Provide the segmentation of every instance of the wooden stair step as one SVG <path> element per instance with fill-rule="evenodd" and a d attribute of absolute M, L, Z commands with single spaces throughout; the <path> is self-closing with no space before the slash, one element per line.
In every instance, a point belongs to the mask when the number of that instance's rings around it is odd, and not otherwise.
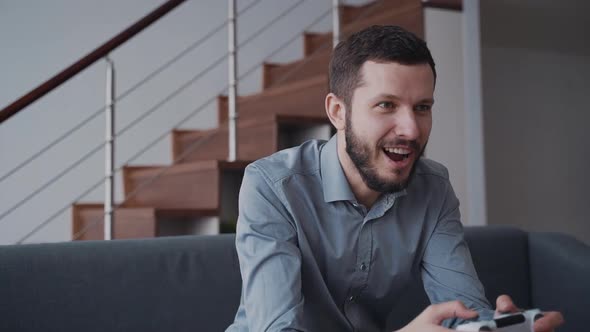
<path fill-rule="evenodd" d="M 290 63 L 265 63 L 263 67 L 263 89 L 267 89 L 278 85 L 291 83 L 299 80 L 321 75 L 327 75 L 330 58 L 332 51 L 332 33 L 325 33 L 304 32 L 304 58 Z M 422 36 L 423 32 L 422 24 L 414 24 L 417 17 L 421 23 L 422 8 L 420 2 L 404 0 L 405 1 L 380 1 L 361 6 L 341 6 L 340 10 L 342 22 L 344 37 L 361 29 L 376 24 L 395 24 L 403 26 Z M 409 12 L 411 19 L 406 19 Z"/>
<path fill-rule="evenodd" d="M 297 61 L 283 64 L 277 63 L 265 63 L 263 66 L 263 89 L 267 89 L 284 84 L 292 83 L 298 81 L 321 75 L 326 75 L 327 77 L 329 63 L 332 52 L 332 47 L 325 47 L 324 49 Z"/>
<path fill-rule="evenodd" d="M 260 93 L 238 97 L 238 111 L 239 115 L 238 124 L 238 160 L 255 160 L 273 153 L 282 148 L 289 147 L 289 144 L 278 144 L 281 142 L 277 117 L 282 117 L 284 123 L 286 119 L 296 117 L 308 117 L 325 123 L 329 123 L 324 110 L 324 99 L 327 92 L 327 79 L 325 75 L 318 76 L 268 89 Z M 218 114 L 220 126 L 211 132 L 201 132 L 184 135 L 182 131 L 173 135 L 173 158 L 177 161 L 187 148 L 192 149 L 181 162 L 200 160 L 226 160 L 228 155 L 227 102 L 222 98 L 218 98 Z"/>
<path fill-rule="evenodd" d="M 279 150 L 299 144 L 308 139 L 315 137 L 314 133 L 309 133 L 308 130 L 315 130 L 323 133 L 322 138 L 330 137 L 330 124 L 327 116 L 299 115 L 290 115 L 272 114 L 271 117 L 267 116 L 257 120 L 238 120 L 238 160 L 255 160 L 269 155 Z M 207 135 L 203 136 L 203 131 L 176 131 L 173 136 L 174 148 L 173 160 L 183 163 L 204 160 L 216 159 L 220 160 L 227 159 L 228 153 L 228 128 L 226 122 L 220 127 L 213 130 L 207 130 Z"/>
<path fill-rule="evenodd" d="M 262 79 L 262 88 L 265 89 L 281 84 L 289 83 L 300 80 L 323 74 L 328 74 L 328 66 L 332 52 L 332 44 L 328 43 L 322 46 L 323 49 L 319 52 L 304 52 L 307 56 L 303 59 L 287 63 L 264 63 Z M 367 11 L 367 9 L 374 5 L 372 3 L 360 6 L 342 5 L 339 6 L 340 14 L 340 24 L 343 26 L 355 21 L 358 16 Z M 319 38 L 321 34 L 308 33 L 308 38 L 313 38 L 316 34 Z"/>
<path fill-rule="evenodd" d="M 243 175 L 243 172 L 249 161 L 242 161 L 230 162 L 214 160 L 175 164 L 168 166 L 126 166 L 123 170 L 123 177 L 125 198 L 124 207 L 152 207 L 160 209 L 202 209 L 219 211 L 220 222 L 230 221 L 235 223 L 237 216 L 237 196 Z"/>
<path fill-rule="evenodd" d="M 164 235 L 178 235 L 188 233 L 189 220 L 194 220 L 199 218 L 216 216 L 219 212 L 215 209 L 162 209 L 150 207 L 123 207 L 115 209 L 115 221 L 113 227 L 114 235 L 114 239 L 141 238 L 154 237 Z M 100 203 L 80 203 L 72 205 L 72 240 L 100 240 L 104 239 L 104 205 Z M 163 224 L 166 221 L 175 220 L 182 227 L 175 227 L 180 231 L 174 232 L 169 232 L 170 227 Z"/>
<path fill-rule="evenodd" d="M 347 38 L 353 33 L 374 25 L 398 25 L 412 32 L 423 39 L 424 35 L 423 12 L 423 6 L 421 0 L 381 0 L 366 6 L 360 13 L 355 13 L 356 17 L 350 22 L 342 26 L 341 33 L 341 39 Z M 332 33 L 317 33 L 307 32 L 304 36 L 304 55 L 308 56 L 316 52 L 326 49 L 326 44 L 331 46 L 332 40 Z"/>
<path fill-rule="evenodd" d="M 227 123 L 224 123 L 218 128 L 203 131 L 197 130 L 193 132 L 189 131 L 179 131 L 174 133 L 172 138 L 174 147 L 172 159 L 177 163 L 184 163 L 196 161 L 215 160 L 223 160 L 228 158 L 228 148 L 229 136 Z M 277 151 L 276 137 L 278 130 L 274 120 L 267 116 L 267 118 L 254 121 L 238 119 L 237 137 L 238 147 L 238 159 L 243 160 L 255 160 Z"/>
<path fill-rule="evenodd" d="M 216 129 L 187 130 L 174 129 L 172 130 L 171 143 L 173 161 L 182 156 L 182 153 L 192 146 L 195 142 L 200 140 L 201 138 L 205 138 L 211 135 Z M 211 159 L 221 159 L 219 158 L 208 158 Z"/>
<path fill-rule="evenodd" d="M 328 86 L 327 75 L 319 75 L 309 78 L 300 80 L 268 89 L 256 94 L 238 97 L 237 102 L 239 116 L 241 120 L 255 119 L 269 115 L 290 115 L 297 116 L 301 115 L 318 116 L 325 116 L 324 101 L 326 95 L 328 91 Z M 227 103 L 219 103 L 218 116 L 220 124 L 227 122 Z"/>

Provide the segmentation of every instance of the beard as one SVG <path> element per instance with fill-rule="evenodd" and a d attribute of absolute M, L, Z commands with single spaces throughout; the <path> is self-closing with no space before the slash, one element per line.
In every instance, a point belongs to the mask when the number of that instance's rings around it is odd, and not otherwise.
<path fill-rule="evenodd" d="M 371 153 L 371 149 L 368 145 L 361 141 L 355 133 L 352 127 L 349 111 L 348 110 L 346 117 L 345 135 L 346 151 L 355 166 L 359 172 L 364 183 L 371 189 L 377 192 L 384 193 L 392 193 L 400 191 L 406 188 L 408 184 L 415 172 L 417 162 L 423 155 L 426 145 L 420 149 L 419 143 L 415 140 L 411 141 L 400 139 L 387 143 L 393 145 L 405 145 L 412 148 L 413 151 L 421 151 L 413 163 L 408 177 L 399 181 L 394 181 L 381 178 L 378 174 L 376 166 L 370 161 Z M 397 175 L 401 175 L 402 170 L 395 170 Z M 383 144 L 378 144 L 378 146 L 386 146 Z"/>

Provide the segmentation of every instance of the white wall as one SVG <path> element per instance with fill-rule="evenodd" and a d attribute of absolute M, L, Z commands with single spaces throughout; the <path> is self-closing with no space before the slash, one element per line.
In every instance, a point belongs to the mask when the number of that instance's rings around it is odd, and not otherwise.
<path fill-rule="evenodd" d="M 590 244 L 588 190 L 590 183 L 590 153 L 588 134 L 590 115 L 587 102 L 590 71 L 590 45 L 587 40 L 590 26 L 586 17 L 590 9 L 588 2 L 580 0 L 554 1 L 502 1 L 484 0 L 481 7 L 483 99 L 488 208 L 488 220 L 490 224 L 511 224 L 530 230 L 567 232 Z"/>
<path fill-rule="evenodd" d="M 462 51 L 463 47 L 462 35 L 463 35 L 462 13 L 457 11 L 426 8 L 425 13 L 425 38 L 435 61 L 437 73 L 437 83 L 434 96 L 435 102 L 433 112 L 433 126 L 426 154 L 430 158 L 442 163 L 448 168 L 451 182 L 457 196 L 461 203 L 460 208 L 463 224 L 471 224 L 470 215 L 471 198 L 468 194 L 466 139 L 466 117 L 464 104 L 463 61 Z"/>

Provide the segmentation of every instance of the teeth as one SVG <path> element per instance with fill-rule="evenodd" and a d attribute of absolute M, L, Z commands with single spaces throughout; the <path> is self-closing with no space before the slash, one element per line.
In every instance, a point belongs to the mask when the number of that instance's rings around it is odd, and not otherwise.
<path fill-rule="evenodd" d="M 403 155 L 407 155 L 411 153 L 412 152 L 408 149 L 402 148 L 384 148 L 385 151 L 390 153 L 394 153 Z"/>

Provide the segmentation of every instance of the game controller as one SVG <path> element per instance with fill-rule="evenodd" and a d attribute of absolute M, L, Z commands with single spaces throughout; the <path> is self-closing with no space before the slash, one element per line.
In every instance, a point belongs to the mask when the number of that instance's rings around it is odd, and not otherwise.
<path fill-rule="evenodd" d="M 492 320 L 467 323 L 457 326 L 456 331 L 470 331 L 475 332 L 480 331 L 525 332 L 532 332 L 534 323 L 539 318 L 543 317 L 543 315 L 539 309 L 532 309 L 522 312 L 505 314 L 496 317 Z"/>

